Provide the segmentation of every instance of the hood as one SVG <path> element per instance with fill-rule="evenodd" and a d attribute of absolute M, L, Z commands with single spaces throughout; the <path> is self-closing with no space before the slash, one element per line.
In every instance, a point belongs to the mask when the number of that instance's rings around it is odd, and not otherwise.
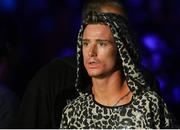
<path fill-rule="evenodd" d="M 91 13 L 84 19 L 82 24 L 78 35 L 77 54 L 77 75 L 75 87 L 80 94 L 85 92 L 85 91 L 90 83 L 91 85 L 91 79 L 88 75 L 85 69 L 83 64 L 82 49 L 82 40 L 83 32 L 85 28 L 88 24 L 92 24 L 92 20 L 95 24 L 101 23 L 109 26 L 113 35 L 115 42 L 117 45 L 118 51 L 122 64 L 122 69 L 127 82 L 130 89 L 133 93 L 142 92 L 146 85 L 146 88 L 149 88 L 146 82 L 142 72 L 141 70 L 140 57 L 138 51 L 137 44 L 134 39 L 130 31 L 127 20 L 123 17 L 119 15 L 110 13 L 98 13 L 100 14 L 95 13 Z"/>

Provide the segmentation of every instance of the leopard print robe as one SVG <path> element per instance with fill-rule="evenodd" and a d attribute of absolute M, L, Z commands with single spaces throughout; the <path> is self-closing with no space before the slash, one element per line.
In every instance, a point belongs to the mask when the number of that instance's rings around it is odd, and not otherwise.
<path fill-rule="evenodd" d="M 124 18 L 119 15 L 108 13 L 94 14 L 92 15 L 88 15 L 86 19 L 84 20 L 78 35 L 77 56 L 77 77 L 75 86 L 80 94 L 80 96 L 72 102 L 65 107 L 63 113 L 60 128 L 110 128 L 108 129 L 117 128 L 170 128 L 172 120 L 170 115 L 165 104 L 161 98 L 154 92 L 150 90 L 150 88 L 146 82 L 140 68 L 139 57 L 136 45 L 131 35 L 127 22 Z M 87 85 L 83 85 L 84 77 L 88 77 L 86 73 L 83 72 L 82 49 L 82 35 L 84 30 L 88 23 L 92 19 L 97 23 L 102 23 L 109 26 L 113 34 L 118 50 L 120 58 L 122 62 L 122 66 L 125 77 L 129 87 L 133 94 L 131 102 L 127 104 L 119 106 L 114 107 L 110 106 L 104 106 L 96 102 L 93 97 L 91 91 L 84 91 L 87 89 Z"/>

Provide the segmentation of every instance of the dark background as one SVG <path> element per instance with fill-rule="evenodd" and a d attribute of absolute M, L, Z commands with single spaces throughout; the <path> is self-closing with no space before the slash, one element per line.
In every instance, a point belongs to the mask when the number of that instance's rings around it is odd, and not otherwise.
<path fill-rule="evenodd" d="M 7 83 L 11 90 L 15 92 L 20 98 L 22 96 L 27 84 L 32 77 L 40 68 L 48 63 L 56 57 L 62 58 L 66 56 L 70 56 L 76 53 L 76 41 L 77 35 L 81 22 L 81 12 L 83 0 L 5 0 L 0 0 L 0 42 L 1 52 L 5 50 L 10 60 L 10 70 Z M 180 120 L 180 115 L 178 111 L 180 108 L 180 71 L 179 67 L 180 65 L 179 61 L 180 51 L 180 7 L 179 9 L 180 0 L 123 0 L 123 3 L 128 12 L 129 21 L 134 31 L 139 43 L 142 56 L 142 64 L 148 68 L 153 73 L 160 83 L 160 87 L 163 97 L 169 108 L 177 119 Z"/>

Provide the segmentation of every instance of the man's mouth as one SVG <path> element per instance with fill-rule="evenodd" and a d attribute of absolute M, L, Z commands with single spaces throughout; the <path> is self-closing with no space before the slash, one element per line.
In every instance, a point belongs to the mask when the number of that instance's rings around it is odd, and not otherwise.
<path fill-rule="evenodd" d="M 97 67 L 99 64 L 99 62 L 95 60 L 90 60 L 88 63 L 89 68 L 93 68 L 91 69 L 96 68 L 97 68 Z"/>

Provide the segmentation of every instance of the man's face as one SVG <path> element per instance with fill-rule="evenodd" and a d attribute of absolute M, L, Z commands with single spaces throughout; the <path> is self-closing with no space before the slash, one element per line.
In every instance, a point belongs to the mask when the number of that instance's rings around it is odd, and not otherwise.
<path fill-rule="evenodd" d="M 115 70 L 116 62 L 117 49 L 112 33 L 110 29 L 107 25 L 97 24 L 89 24 L 85 29 L 83 35 L 83 48 L 82 46 L 83 51 L 83 55 L 84 65 L 89 75 L 89 76 L 99 78 L 101 78 L 110 74 Z"/>

